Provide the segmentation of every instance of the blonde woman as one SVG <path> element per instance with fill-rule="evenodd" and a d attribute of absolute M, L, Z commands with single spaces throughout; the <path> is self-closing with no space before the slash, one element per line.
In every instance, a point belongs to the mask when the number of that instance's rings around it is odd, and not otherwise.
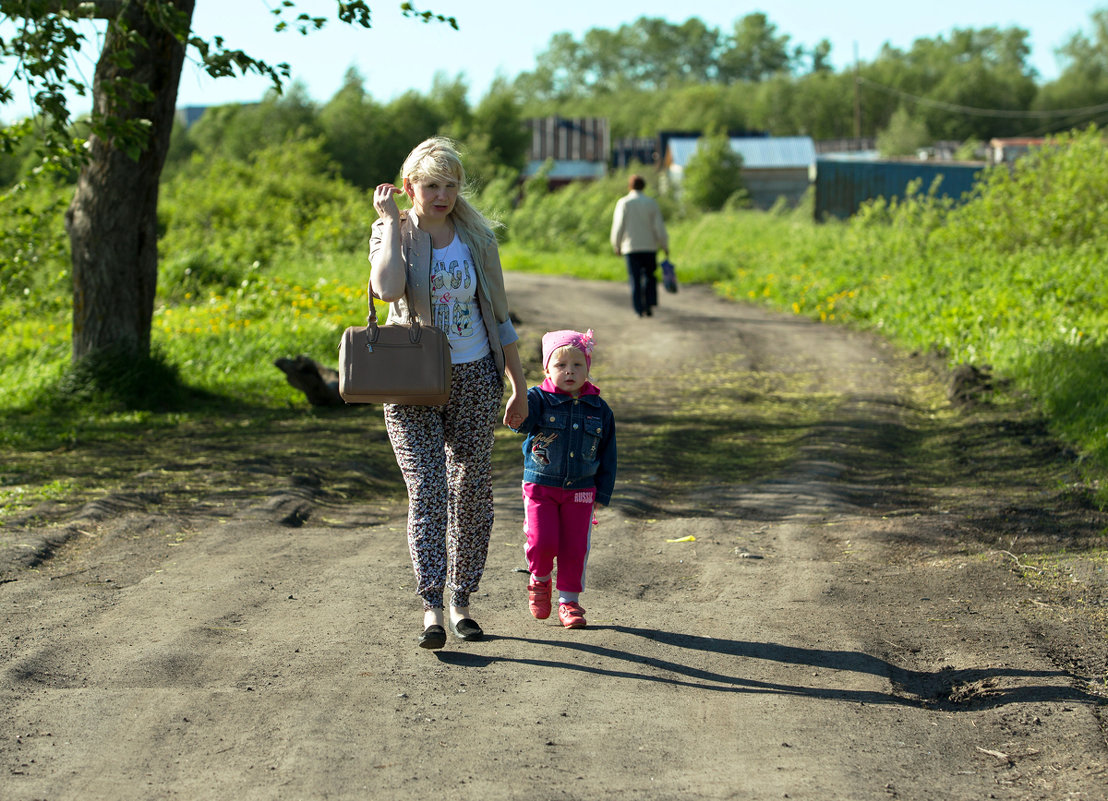
<path fill-rule="evenodd" d="M 444 329 L 450 340 L 454 368 L 450 400 L 442 407 L 383 404 L 387 431 L 409 495 L 407 538 L 425 618 L 418 645 L 432 650 L 445 646 L 445 623 L 460 640 L 480 640 L 484 632 L 470 615 L 469 597 L 477 588 L 484 569 L 493 519 L 491 459 L 495 425 L 503 392 L 503 375 L 507 376 L 511 392 L 503 422 L 518 425 L 527 415 L 526 385 L 516 343 L 518 337 L 511 322 L 497 244 L 492 225 L 464 196 L 465 172 L 456 146 L 449 140 L 438 136 L 418 144 L 403 163 L 401 188 L 385 183 L 374 189 L 374 206 L 380 218 L 373 225 L 369 258 L 371 265 L 369 291 L 390 304 L 389 322 L 407 321 L 409 303 L 419 320 Z M 412 209 L 401 212 L 394 197 L 402 192 L 408 196 Z M 450 591 L 450 613 L 444 616 L 445 589 Z"/>

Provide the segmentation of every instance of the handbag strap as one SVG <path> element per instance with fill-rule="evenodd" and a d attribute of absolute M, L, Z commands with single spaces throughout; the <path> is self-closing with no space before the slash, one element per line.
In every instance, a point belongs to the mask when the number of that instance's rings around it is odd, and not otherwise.
<path fill-rule="evenodd" d="M 368 339 L 367 347 L 377 342 L 379 334 L 379 328 L 372 290 L 367 289 L 368 301 L 367 334 Z M 414 315 L 412 302 L 406 284 L 404 296 L 407 302 L 410 341 L 414 344 L 419 342 L 421 338 L 421 325 L 418 317 Z"/>

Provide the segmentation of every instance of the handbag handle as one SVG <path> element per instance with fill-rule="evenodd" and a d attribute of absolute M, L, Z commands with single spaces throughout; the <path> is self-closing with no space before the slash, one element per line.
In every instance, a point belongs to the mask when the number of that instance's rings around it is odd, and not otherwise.
<path fill-rule="evenodd" d="M 379 334 L 379 327 L 374 302 L 374 296 L 371 290 L 368 291 L 367 348 L 372 351 L 372 345 L 377 342 Z M 419 344 L 422 333 L 419 318 L 414 315 L 411 299 L 408 295 L 407 285 L 404 292 L 407 304 L 409 323 L 409 339 L 412 344 Z"/>

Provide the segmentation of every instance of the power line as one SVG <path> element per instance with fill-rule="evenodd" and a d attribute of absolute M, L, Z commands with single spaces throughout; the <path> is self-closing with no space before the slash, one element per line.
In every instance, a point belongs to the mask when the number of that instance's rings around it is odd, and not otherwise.
<path fill-rule="evenodd" d="M 1108 103 L 1078 108 L 1033 111 L 1008 110 L 1002 109 L 985 109 L 945 102 L 916 95 L 883 85 L 863 77 L 857 77 L 858 83 L 867 85 L 883 92 L 910 100 L 918 104 L 969 115 L 1024 119 L 1039 119 L 1052 117 L 1081 116 L 1096 114 L 1103 111 L 1108 111 Z"/>

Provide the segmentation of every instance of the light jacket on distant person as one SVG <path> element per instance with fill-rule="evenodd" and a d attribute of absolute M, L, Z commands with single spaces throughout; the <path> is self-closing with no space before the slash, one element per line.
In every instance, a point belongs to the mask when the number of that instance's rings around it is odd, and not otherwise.
<path fill-rule="evenodd" d="M 614 214 L 610 237 L 610 241 L 614 250 L 622 255 L 635 252 L 656 252 L 660 250 L 668 250 L 668 236 L 659 206 L 654 199 L 638 190 L 633 190 L 618 200 Z"/>

